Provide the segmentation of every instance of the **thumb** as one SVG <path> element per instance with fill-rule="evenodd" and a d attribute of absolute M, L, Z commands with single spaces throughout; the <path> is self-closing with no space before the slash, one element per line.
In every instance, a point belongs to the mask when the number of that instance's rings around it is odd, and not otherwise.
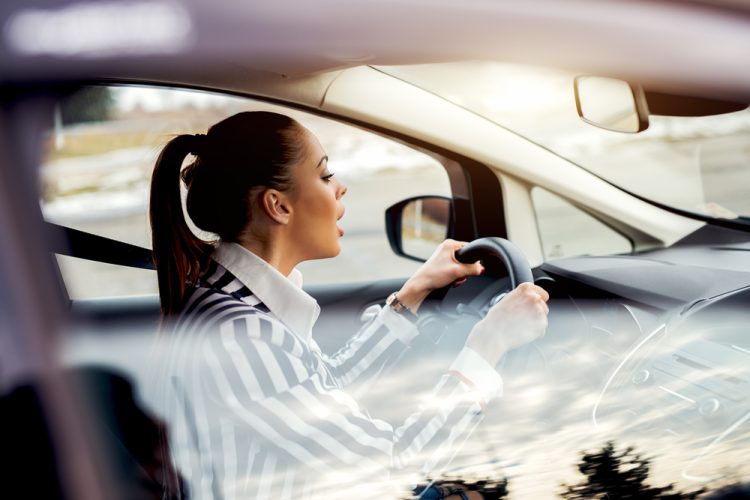
<path fill-rule="evenodd" d="M 485 270 L 484 266 L 482 265 L 480 261 L 475 262 L 477 263 L 471 264 L 472 268 L 472 273 L 470 274 L 477 276 L 483 274 Z"/>

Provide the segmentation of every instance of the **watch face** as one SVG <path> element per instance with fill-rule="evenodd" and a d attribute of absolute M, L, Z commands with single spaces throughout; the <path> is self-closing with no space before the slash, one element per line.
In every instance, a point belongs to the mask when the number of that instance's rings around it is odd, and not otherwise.
<path fill-rule="evenodd" d="M 417 316 L 409 309 L 402 303 L 398 300 L 397 296 L 397 292 L 393 292 L 386 300 L 386 305 L 392 308 L 394 312 L 395 312 L 405 317 L 412 322 L 416 321 Z"/>

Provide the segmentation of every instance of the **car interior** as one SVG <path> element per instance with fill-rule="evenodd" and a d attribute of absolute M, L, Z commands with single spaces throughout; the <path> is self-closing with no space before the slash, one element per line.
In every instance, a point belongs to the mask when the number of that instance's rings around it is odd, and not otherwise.
<path fill-rule="evenodd" d="M 446 237 L 469 243 L 456 259 L 483 262 L 485 274 L 432 293 L 418 313 L 419 337 L 378 384 L 355 395 L 375 419 L 402 421 L 459 352 L 474 324 L 519 283 L 532 281 L 549 292 L 549 326 L 544 337 L 507 355 L 497 366 L 504 392 L 444 470 L 428 471 L 421 479 L 508 485 L 511 498 L 586 498 L 560 492 L 585 475 L 591 497 L 605 492 L 584 471 L 586 463 L 618 450 L 624 479 L 634 470 L 680 498 L 730 498 L 725 491 L 748 492 L 750 429 L 750 201 L 750 117 L 746 67 L 736 62 L 746 53 L 746 8 L 734 2 L 652 2 L 648 15 L 626 16 L 627 6 L 615 1 L 587 17 L 549 1 L 548 19 L 519 5 L 481 19 L 456 7 L 436 5 L 433 23 L 410 23 L 425 16 L 422 2 L 405 2 L 397 17 L 366 1 L 356 13 L 341 2 L 321 2 L 315 18 L 350 19 L 335 35 L 289 13 L 254 6 L 236 14 L 196 2 L 124 8 L 115 1 L 106 13 L 127 23 L 165 15 L 167 29 L 133 39 L 126 29 L 107 39 L 96 6 L 61 7 L 50 14 L 9 4 L 0 8 L 2 17 L 0 139 L 0 226 L 7 232 L 0 267 L 11 285 L 0 289 L 0 363 L 2 438 L 15 457 L 7 468 L 10 497 L 29 496 L 30 484 L 44 498 L 74 498 L 63 491 L 87 492 L 89 498 L 183 498 L 171 493 L 196 489 L 170 458 L 170 428 L 153 381 L 165 351 L 147 216 L 150 175 L 160 147 L 176 133 L 204 133 L 208 125 L 243 109 L 273 110 L 294 116 L 320 138 L 338 178 L 349 185 L 341 255 L 335 259 L 301 264 L 306 290 L 322 308 L 313 333 L 323 352 L 334 352 L 373 315 Z M 614 33 L 599 45 L 580 35 L 588 24 Z M 85 47 L 87 33 L 97 35 L 94 50 Z M 699 51 L 725 40 L 722 52 Z M 388 24 L 389 36 L 370 27 Z"/>
<path fill-rule="evenodd" d="M 599 223 L 616 228 L 629 242 L 629 250 L 612 255 L 584 255 L 548 260 L 532 268 L 521 250 L 508 240 L 508 229 L 503 214 L 509 205 L 497 175 L 480 161 L 429 143 L 354 120 L 345 120 L 426 152 L 444 168 L 450 184 L 450 196 L 420 195 L 399 201 L 381 213 L 391 252 L 420 263 L 440 239 L 448 237 L 472 242 L 465 261 L 481 260 L 487 272 L 462 286 L 433 293 L 420 315 L 420 330 L 427 332 L 386 377 L 394 382 L 415 377 L 415 365 L 424 383 L 412 383 L 407 394 L 390 398 L 388 406 L 373 397 L 374 414 L 398 419 L 397 409 L 408 402 L 408 395 L 425 391 L 462 344 L 471 327 L 497 301 L 520 282 L 532 280 L 550 292 L 550 325 L 545 338 L 508 356 L 501 368 L 508 393 L 523 393 L 542 374 L 548 379 L 575 384 L 577 393 L 597 398 L 590 406 L 550 419 L 560 402 L 554 397 L 525 410 L 545 425 L 556 426 L 568 421 L 590 421 L 599 428 L 638 414 L 649 434 L 689 436 L 705 433 L 707 424 L 723 431 L 711 433 L 712 439 L 691 448 L 682 473 L 699 478 L 711 477 L 709 455 L 744 433 L 738 430 L 748 418 L 742 389 L 748 385 L 747 360 L 750 350 L 746 337 L 747 309 L 739 306 L 750 298 L 749 224 L 743 219 L 717 219 L 662 205 L 658 208 L 705 223 L 666 247 L 649 235 L 631 229 L 607 215 L 583 208 Z M 405 277 L 355 282 L 312 284 L 304 288 L 320 303 L 323 312 L 314 329 L 321 348 L 334 352 L 361 323 L 369 308 L 383 303 L 388 294 L 402 285 Z M 134 331 L 154 333 L 159 323 L 158 297 L 153 294 L 127 297 L 70 299 L 70 319 L 77 328 L 105 337 Z M 130 268 L 153 270 L 148 248 L 49 222 L 48 227 L 58 255 Z M 707 115 L 741 111 L 748 106 L 718 101 L 644 92 L 629 83 L 632 95 L 642 95 L 645 114 L 634 121 L 642 128 L 667 101 L 686 114 Z M 423 249 L 408 242 L 415 206 L 425 218 L 430 203 L 441 204 L 442 215 L 429 219 L 437 224 L 437 232 Z M 518 418 L 519 407 L 510 405 L 491 409 L 488 418 L 494 422 Z M 570 366 L 583 352 L 597 360 L 589 366 Z M 420 367 L 426 357 L 435 363 Z"/>

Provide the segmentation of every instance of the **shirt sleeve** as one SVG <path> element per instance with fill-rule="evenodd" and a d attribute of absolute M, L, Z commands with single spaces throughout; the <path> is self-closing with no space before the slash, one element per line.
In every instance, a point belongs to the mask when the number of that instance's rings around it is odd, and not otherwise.
<path fill-rule="evenodd" d="M 388 307 L 383 307 L 371 320 L 364 324 L 356 334 L 338 351 L 332 355 L 321 354 L 333 374 L 344 387 L 355 382 L 360 385 L 369 383 L 397 360 L 399 356 L 419 333 L 417 327 L 408 320 Z"/>
<path fill-rule="evenodd" d="M 458 378 L 477 394 L 478 399 L 484 408 L 487 402 L 502 394 L 503 387 L 502 380 L 499 374 L 490 364 L 475 351 L 468 347 L 464 347 L 459 355 L 452 364 L 448 373 Z"/>
<path fill-rule="evenodd" d="M 315 364 L 317 356 L 300 346 L 288 343 L 284 325 L 262 315 L 248 315 L 223 323 L 216 335 L 208 335 L 202 353 L 207 372 L 199 381 L 212 404 L 219 406 L 222 418 L 231 418 L 268 447 L 303 467 L 320 474 L 347 474 L 362 478 L 387 477 L 393 470 L 434 470 L 452 457 L 452 452 L 482 418 L 481 404 L 498 391 L 483 391 L 484 386 L 480 376 L 462 365 L 475 361 L 470 353 L 459 356 L 454 372 L 464 374 L 471 383 L 458 376 L 444 374 L 427 398 L 415 401 L 415 412 L 398 426 L 370 417 L 336 382 L 325 367 Z"/>

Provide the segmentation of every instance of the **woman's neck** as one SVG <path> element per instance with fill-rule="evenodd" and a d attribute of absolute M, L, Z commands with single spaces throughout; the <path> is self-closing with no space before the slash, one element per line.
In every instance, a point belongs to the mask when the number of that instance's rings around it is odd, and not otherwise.
<path fill-rule="evenodd" d="M 290 254 L 282 249 L 286 246 L 280 244 L 255 240 L 247 240 L 239 242 L 242 246 L 262 259 L 279 271 L 283 276 L 288 276 L 299 262 L 294 259 Z"/>

